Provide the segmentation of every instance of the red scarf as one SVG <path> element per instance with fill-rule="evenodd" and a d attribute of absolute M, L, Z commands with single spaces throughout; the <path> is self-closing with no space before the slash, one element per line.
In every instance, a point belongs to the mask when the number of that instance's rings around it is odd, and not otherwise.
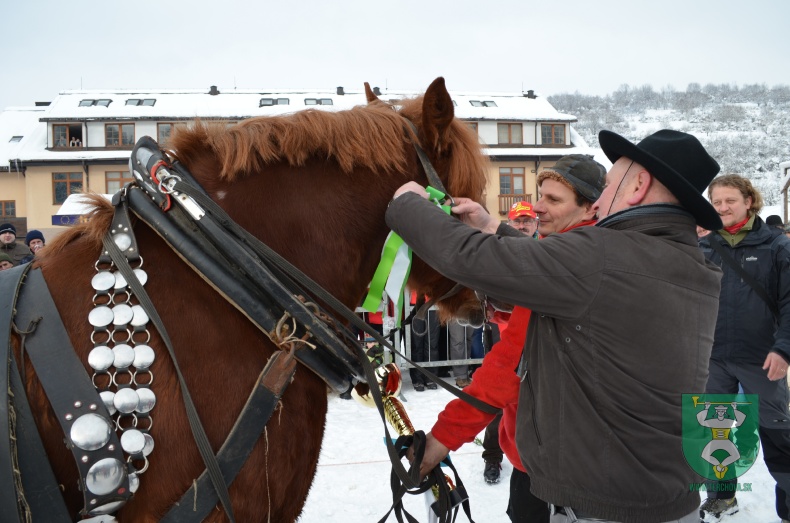
<path fill-rule="evenodd" d="M 729 234 L 734 235 L 738 233 L 742 227 L 746 225 L 750 218 L 748 215 L 744 220 L 733 225 L 728 227 L 724 227 L 724 231 L 725 229 Z"/>
<path fill-rule="evenodd" d="M 595 225 L 593 224 L 597 223 L 597 219 L 593 219 L 591 220 L 583 221 L 576 224 L 570 226 L 565 229 L 564 229 L 559 233 L 564 233 L 568 231 L 579 227 L 586 226 Z M 547 236 L 540 235 L 539 238 L 542 239 L 546 237 Z"/>

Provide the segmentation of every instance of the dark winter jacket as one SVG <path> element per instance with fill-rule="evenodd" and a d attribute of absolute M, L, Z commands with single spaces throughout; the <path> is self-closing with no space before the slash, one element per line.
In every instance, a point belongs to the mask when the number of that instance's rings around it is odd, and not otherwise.
<path fill-rule="evenodd" d="M 13 242 L 9 244 L 4 244 L 0 241 L 0 252 L 4 252 L 10 256 L 14 265 L 15 266 L 20 265 L 25 257 L 32 254 L 29 248 L 25 245 L 17 242 Z"/>
<path fill-rule="evenodd" d="M 678 207 L 666 205 L 642 206 L 615 214 L 594 227 L 584 227 L 538 241 L 485 234 L 465 226 L 415 194 L 407 193 L 394 200 L 387 211 L 387 224 L 413 248 L 414 253 L 452 279 L 506 302 L 532 309 L 522 368 L 529 370 L 522 378 L 516 434 L 519 454 L 531 477 L 531 490 L 538 498 L 556 505 L 568 506 L 587 516 L 631 523 L 656 523 L 679 518 L 697 510 L 700 500 L 689 484 L 702 481 L 687 464 L 682 451 L 682 394 L 705 391 L 718 303 L 720 269 L 706 262 L 697 245 L 693 217 Z"/>
<path fill-rule="evenodd" d="M 722 268 L 723 274 L 719 312 L 712 355 L 713 359 L 762 365 L 770 351 L 777 352 L 790 362 L 790 240 L 779 230 L 767 226 L 758 215 L 754 220 L 751 231 L 733 248 L 717 231 L 700 239 L 700 245 L 706 258 Z M 775 317 L 769 306 L 758 294 L 737 272 L 722 261 L 720 255 L 709 246 L 714 241 L 722 246 L 726 252 L 764 288 L 774 306 L 779 312 L 779 318 Z"/>

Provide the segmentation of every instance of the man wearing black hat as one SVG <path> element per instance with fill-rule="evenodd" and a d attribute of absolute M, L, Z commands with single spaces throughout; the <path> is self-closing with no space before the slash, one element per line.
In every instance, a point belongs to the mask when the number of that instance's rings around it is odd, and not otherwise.
<path fill-rule="evenodd" d="M 609 131 L 599 133 L 600 146 L 614 164 L 606 176 L 606 187 L 593 207 L 600 217 L 596 227 L 582 227 L 538 241 L 494 234 L 499 223 L 476 203 L 459 197 L 453 210 L 462 220 L 452 220 L 426 200 L 423 188 L 412 182 L 398 189 L 386 215 L 388 225 L 413 248 L 413 252 L 448 277 L 497 299 L 534 310 L 520 367 L 521 383 L 516 438 L 519 454 L 531 475 L 531 492 L 552 505 L 552 523 L 590 519 L 637 523 L 698 522 L 700 498 L 689 486 L 700 479 L 687 464 L 682 449 L 682 393 L 704 390 L 717 312 L 721 270 L 706 261 L 697 246 L 695 224 L 715 230 L 721 227 L 721 219 L 701 193 L 720 169 L 695 137 L 678 131 L 662 130 L 635 144 Z"/>
<path fill-rule="evenodd" d="M 16 229 L 12 223 L 4 223 L 0 225 L 0 251 L 8 255 L 15 266 L 20 264 L 25 257 L 32 254 L 30 250 L 27 246 L 20 244 L 16 242 Z"/>

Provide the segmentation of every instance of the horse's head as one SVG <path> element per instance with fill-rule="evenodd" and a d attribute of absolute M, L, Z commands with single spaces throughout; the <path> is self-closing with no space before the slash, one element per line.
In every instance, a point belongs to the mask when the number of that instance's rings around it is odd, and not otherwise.
<path fill-rule="evenodd" d="M 414 99 L 400 100 L 395 103 L 399 113 L 414 124 L 417 129 L 417 136 L 413 135 L 411 128 L 406 128 L 413 140 L 424 149 L 437 172 L 449 195 L 469 198 L 482 203 L 488 165 L 487 157 L 483 154 L 476 134 L 469 126 L 455 118 L 453 102 L 445 86 L 444 78 L 438 77 L 428 88 L 423 96 Z M 443 297 L 456 285 L 415 256 L 408 284 L 411 289 L 439 300 L 438 305 L 440 316 L 444 320 L 453 317 L 464 323 L 479 325 L 484 321 L 484 313 L 472 290 L 464 288 L 450 296 Z M 365 87 L 368 104 L 383 104 L 372 92 L 366 82 Z M 416 179 L 422 183 L 428 182 L 425 173 L 420 169 Z"/>

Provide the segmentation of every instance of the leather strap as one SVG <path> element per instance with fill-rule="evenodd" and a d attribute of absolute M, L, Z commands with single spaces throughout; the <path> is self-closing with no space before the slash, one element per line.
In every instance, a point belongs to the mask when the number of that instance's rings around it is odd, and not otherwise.
<path fill-rule="evenodd" d="M 24 282 L 24 291 L 17 302 L 15 323 L 20 330 L 32 330 L 28 327 L 35 325 L 35 331 L 25 337 L 25 348 L 27 353 L 62 429 L 79 471 L 80 486 L 87 511 L 114 502 L 128 500 L 131 496 L 128 477 L 124 476 L 119 486 L 115 491 L 102 495 L 93 494 L 86 486 L 85 481 L 91 467 L 101 459 L 112 458 L 125 465 L 125 460 L 117 433 L 114 429 L 109 431 L 109 441 L 99 449 L 88 451 L 73 445 L 70 437 L 72 425 L 84 415 L 89 414 L 98 415 L 105 419 L 109 425 L 115 427 L 111 417 L 83 365 L 76 356 L 68 335 L 40 270 L 35 268 L 29 272 Z"/>
<path fill-rule="evenodd" d="M 13 419 L 16 414 L 16 395 L 18 391 L 11 392 L 11 371 L 12 367 L 11 332 L 14 307 L 22 280 L 29 264 L 0 272 L 0 363 L 0 391 L 5 392 L 0 403 L 0 520 L 11 523 L 18 523 L 22 521 L 22 513 L 28 510 L 23 506 L 24 494 L 17 491 L 17 484 L 19 480 L 14 471 L 18 469 L 16 455 L 19 448 L 14 446 L 16 439 L 13 433 L 18 429 L 14 425 Z"/>
<path fill-rule="evenodd" d="M 296 360 L 286 353 L 276 352 L 268 361 L 232 430 L 216 457 L 225 482 L 229 486 L 234 480 L 263 432 L 283 393 L 292 380 L 296 369 Z M 204 471 L 192 486 L 160 521 L 164 523 L 187 523 L 204 520 L 219 501 L 211 485 L 207 472 Z"/>

